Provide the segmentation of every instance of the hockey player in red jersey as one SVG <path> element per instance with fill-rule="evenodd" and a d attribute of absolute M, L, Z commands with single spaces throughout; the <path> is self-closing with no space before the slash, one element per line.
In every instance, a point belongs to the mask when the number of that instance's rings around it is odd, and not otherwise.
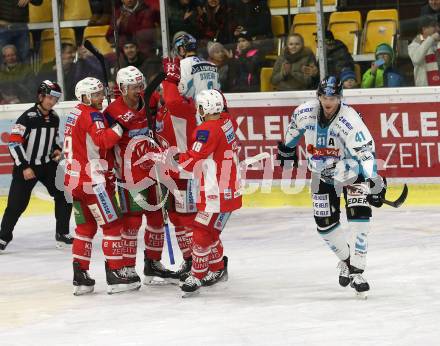
<path fill-rule="evenodd" d="M 164 104 L 159 110 L 156 119 L 156 136 L 164 149 L 173 148 L 180 153 L 186 152 L 193 142 L 191 136 L 196 127 L 196 111 L 194 101 L 190 98 L 183 97 L 179 92 L 178 87 L 180 79 L 180 62 L 178 58 L 164 58 L 163 65 L 166 78 L 162 83 L 162 97 Z M 192 174 L 184 171 L 178 172 L 169 171 L 170 177 L 172 177 L 177 188 L 169 194 L 168 212 L 170 220 L 173 223 L 178 244 L 183 256 L 183 261 L 180 267 L 171 277 L 179 279 L 182 274 L 190 271 L 192 263 L 191 245 L 192 233 L 192 224 L 197 212 L 196 205 L 196 196 L 197 190 L 195 181 Z"/>
<path fill-rule="evenodd" d="M 219 236 L 233 211 L 240 208 L 242 204 L 239 174 L 238 145 L 236 134 L 236 126 L 227 113 L 223 112 L 224 108 L 223 94 L 216 90 L 204 90 L 196 96 L 196 109 L 203 123 L 197 127 L 193 134 L 193 143 L 191 149 L 180 155 L 178 161 L 185 171 L 193 171 L 195 176 L 200 182 L 200 194 L 197 201 L 197 213 L 193 225 L 192 269 L 190 274 L 186 278 L 181 288 L 185 295 L 197 290 L 203 285 L 209 286 L 221 280 L 227 280 L 227 257 L 223 255 L 223 246 Z"/>
<path fill-rule="evenodd" d="M 95 281 L 89 277 L 88 272 L 92 248 L 92 241 L 99 225 L 103 231 L 102 247 L 106 261 L 106 275 L 109 294 L 140 288 L 140 283 L 134 281 L 128 277 L 122 257 L 122 242 L 121 238 L 122 224 L 119 218 L 119 210 L 115 200 L 115 188 L 112 170 L 114 159 L 112 148 L 120 140 L 123 130 L 117 122 L 110 129 L 100 110 L 105 96 L 102 83 L 98 79 L 87 77 L 76 84 L 75 94 L 80 102 L 68 116 L 64 136 L 64 152 L 66 160 L 65 188 L 72 195 L 75 212 L 76 227 L 72 250 L 74 275 L 73 282 L 75 296 L 93 292 Z"/>
<path fill-rule="evenodd" d="M 107 119 L 111 122 L 117 121 L 124 129 L 123 135 L 115 147 L 116 169 L 118 180 L 118 193 L 122 211 L 123 229 L 122 233 L 124 262 L 130 277 L 141 281 L 135 270 L 137 247 L 137 235 L 142 223 L 142 214 L 147 216 L 147 227 L 144 238 L 146 248 L 144 272 L 146 284 L 152 282 L 156 276 L 162 279 L 168 278 L 174 273 L 166 268 L 160 263 L 164 241 L 163 217 L 161 209 L 156 207 L 159 203 L 158 185 L 148 178 L 151 166 L 145 161 L 139 165 L 135 165 L 146 153 L 156 150 L 152 131 L 149 127 L 146 112 L 147 103 L 144 99 L 145 79 L 141 72 L 135 67 L 131 66 L 118 70 L 116 81 L 122 95 L 120 96 L 107 107 L 104 113 Z"/>

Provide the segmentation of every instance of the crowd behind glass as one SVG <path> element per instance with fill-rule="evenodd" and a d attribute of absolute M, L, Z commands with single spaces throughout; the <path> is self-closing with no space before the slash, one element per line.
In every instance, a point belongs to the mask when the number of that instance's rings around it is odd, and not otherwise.
<path fill-rule="evenodd" d="M 286 14 L 274 16 L 271 12 L 272 1 L 260 0 L 167 0 L 168 27 L 171 48 L 175 34 L 184 31 L 196 37 L 199 56 L 214 63 L 218 69 L 222 90 L 227 93 L 265 91 L 262 85 L 266 82 L 272 90 L 284 91 L 316 89 L 320 76 L 315 40 L 300 34 L 288 20 L 296 18 L 294 13 L 290 18 Z M 88 28 L 93 28 L 95 33 L 103 39 L 110 49 L 102 47 L 107 63 L 110 80 L 114 80 L 116 69 L 131 65 L 140 69 L 149 81 L 161 68 L 160 8 L 158 0 L 117 0 L 114 14 L 117 20 L 112 20 L 111 1 L 95 0 L 79 0 L 89 5 L 86 26 L 76 25 L 61 32 L 61 58 L 65 84 L 65 100 L 74 100 L 74 87 L 78 81 L 88 76 L 104 78 L 98 62 L 82 44 Z M 413 18 L 404 18 L 399 11 L 400 21 L 397 26 L 404 29 L 394 36 L 392 42 L 379 42 L 369 58 L 356 60 L 356 54 L 326 26 L 324 42 L 326 49 L 328 73 L 341 77 L 345 88 L 368 88 L 439 85 L 440 39 L 438 22 L 440 14 L 440 0 L 429 0 L 412 10 Z M 1 56 L 0 79 L 0 104 L 34 102 L 34 90 L 43 79 L 56 80 L 56 67 L 53 41 L 50 37 L 51 29 L 30 29 L 28 24 L 35 20 L 32 12 L 42 6 L 50 6 L 51 0 L 0 0 L 0 42 Z M 70 0 L 60 1 L 60 19 L 65 20 L 67 11 L 73 9 L 68 4 Z M 281 20 L 281 26 L 288 29 L 283 33 L 273 32 L 275 19 Z M 363 5 L 362 17 L 375 8 L 373 2 L 370 10 Z M 115 22 L 118 34 L 118 47 L 115 47 Z M 342 5 L 334 10 L 342 13 L 346 10 Z M 327 23 L 332 12 L 325 12 L 325 18 Z M 45 45 L 48 34 L 50 44 Z"/>

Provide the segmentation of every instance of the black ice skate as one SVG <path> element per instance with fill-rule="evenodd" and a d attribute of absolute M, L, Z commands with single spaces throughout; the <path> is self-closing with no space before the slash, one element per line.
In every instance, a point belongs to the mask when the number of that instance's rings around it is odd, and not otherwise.
<path fill-rule="evenodd" d="M 136 282 L 140 282 L 141 281 L 140 278 L 137 273 L 135 269 L 135 266 L 128 266 L 130 267 L 126 267 L 126 270 L 128 278 L 129 278 Z"/>
<path fill-rule="evenodd" d="M 140 281 L 136 281 L 136 279 L 128 276 L 127 270 L 126 266 L 120 269 L 109 269 L 107 262 L 105 263 L 106 271 L 106 277 L 108 286 L 107 291 L 108 294 L 120 293 L 121 292 L 136 290 L 140 288 Z"/>
<path fill-rule="evenodd" d="M 340 270 L 339 275 L 339 282 L 340 286 L 345 287 L 347 287 L 350 282 L 350 278 L 349 277 L 350 271 L 349 266 L 346 261 L 340 261 L 338 264 L 338 269 Z"/>
<path fill-rule="evenodd" d="M 68 245 L 71 245 L 73 242 L 73 238 L 70 234 L 66 234 L 56 233 L 55 237 L 56 239 L 56 247 L 59 248 L 65 248 L 67 244 Z"/>
<path fill-rule="evenodd" d="M 366 298 L 366 292 L 368 292 L 370 288 L 369 284 L 366 280 L 362 275 L 362 273 L 352 273 L 349 275 L 350 281 L 350 286 L 354 288 L 358 297 L 362 298 Z"/>
<path fill-rule="evenodd" d="M 182 298 L 185 298 L 193 296 L 199 293 L 199 290 L 202 285 L 202 283 L 199 279 L 192 275 L 190 275 L 185 281 L 181 287 L 181 289 L 183 293 Z"/>
<path fill-rule="evenodd" d="M 202 285 L 205 286 L 211 286 L 219 282 L 224 282 L 228 280 L 228 273 L 227 269 L 228 263 L 228 257 L 224 255 L 223 259 L 224 263 L 224 268 L 218 271 L 213 272 L 209 271 L 207 275 L 202 279 Z"/>
<path fill-rule="evenodd" d="M 8 243 L 8 242 L 1 239 L 0 240 L 0 250 L 5 250 Z"/>
<path fill-rule="evenodd" d="M 144 276 L 145 274 L 144 283 L 146 285 L 160 285 L 170 283 L 167 279 L 171 278 L 174 272 L 170 270 L 166 269 L 160 261 L 152 260 L 145 258 L 144 267 Z"/>
<path fill-rule="evenodd" d="M 192 258 L 188 258 L 190 259 L 184 259 L 180 266 L 178 270 L 173 272 L 170 276 L 170 279 L 173 279 L 173 283 L 178 283 L 178 281 L 185 281 L 188 276 L 190 275 L 192 264 Z"/>
<path fill-rule="evenodd" d="M 73 284 L 74 288 L 73 293 L 76 296 L 92 293 L 94 290 L 95 280 L 91 278 L 86 270 L 82 270 L 78 262 L 73 262 Z"/>

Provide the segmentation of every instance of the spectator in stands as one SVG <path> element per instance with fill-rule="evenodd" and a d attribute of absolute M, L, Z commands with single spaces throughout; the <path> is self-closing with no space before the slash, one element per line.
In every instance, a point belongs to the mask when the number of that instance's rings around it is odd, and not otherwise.
<path fill-rule="evenodd" d="M 253 46 L 252 38 L 248 32 L 244 31 L 237 36 L 237 49 L 234 62 L 234 78 L 232 91 L 237 92 L 246 92 L 259 91 L 260 83 L 260 71 L 262 66 L 263 58 L 259 49 Z"/>
<path fill-rule="evenodd" d="M 309 48 L 304 46 L 304 42 L 303 37 L 299 34 L 294 33 L 289 36 L 283 52 L 277 59 L 274 66 L 271 81 L 277 90 L 283 91 L 294 90 L 304 90 L 311 89 L 314 85 L 314 77 L 318 77 L 318 69 L 313 51 Z"/>
<path fill-rule="evenodd" d="M 69 43 L 61 43 L 61 54 L 62 66 L 64 74 L 64 82 L 65 86 L 64 90 L 65 100 L 71 100 L 75 99 L 74 88 L 75 90 L 74 77 L 75 73 L 74 66 L 74 62 L 77 52 L 76 47 Z M 41 66 L 40 70 L 36 76 L 35 85 L 39 85 L 42 80 L 50 80 L 55 81 L 57 80 L 56 65 L 55 58 L 53 61 L 46 63 Z"/>
<path fill-rule="evenodd" d="M 209 57 L 208 60 L 216 65 L 219 76 L 220 85 L 223 92 L 230 92 L 231 88 L 231 84 L 233 80 L 233 70 L 234 72 L 233 63 L 233 55 L 232 51 L 228 51 L 221 43 L 217 42 L 209 42 L 207 46 L 208 53 Z"/>
<path fill-rule="evenodd" d="M 121 51 L 123 46 L 128 38 L 135 38 L 138 43 L 140 51 L 147 57 L 152 55 L 157 45 L 157 41 L 160 36 L 158 28 L 159 28 L 160 19 L 159 14 L 155 8 L 145 4 L 143 1 L 137 0 L 122 0 L 122 7 L 116 10 L 117 24 L 119 39 L 119 47 Z M 113 22 L 111 25 L 106 35 L 107 40 L 112 43 L 114 43 L 114 35 Z"/>
<path fill-rule="evenodd" d="M 0 0 L 0 48 L 8 44 L 13 44 L 16 48 L 22 62 L 27 62 L 29 51 L 29 33 L 27 25 L 29 21 L 29 3 L 38 6 L 42 4 L 43 0 Z"/>
<path fill-rule="evenodd" d="M 103 81 L 104 77 L 101 66 L 97 58 L 87 49 L 82 45 L 77 50 L 78 59 L 73 64 L 73 80 L 72 84 L 76 86 L 77 83 L 87 77 L 93 77 Z M 107 71 L 107 75 L 109 75 L 109 71 Z"/>
<path fill-rule="evenodd" d="M 13 45 L 6 45 L 1 49 L 3 62 L 0 68 L 0 88 L 4 96 L 4 98 L 9 100 L 16 99 L 20 102 L 30 102 L 33 100 L 33 96 L 28 92 L 30 86 L 29 82 L 33 77 L 33 72 L 30 66 L 22 63 L 18 59 L 16 47 Z"/>
<path fill-rule="evenodd" d="M 200 7 L 200 12 L 198 18 L 198 25 L 199 39 L 202 41 L 201 46 L 206 46 L 207 41 L 219 42 L 224 44 L 231 43 L 235 41 L 232 34 L 232 29 L 230 23 L 231 13 L 231 9 L 224 1 L 218 0 L 206 0 L 205 4 Z"/>
<path fill-rule="evenodd" d="M 139 51 L 137 43 L 133 38 L 128 38 L 123 47 L 123 53 L 120 58 L 119 63 L 120 69 L 129 66 L 134 66 L 140 70 L 143 74 L 147 80 L 154 74 L 158 74 L 158 71 L 162 69 L 162 62 L 160 58 L 153 54 L 150 58 L 145 57 L 143 53 Z"/>
<path fill-rule="evenodd" d="M 422 6 L 420 15 L 421 17 L 430 16 L 434 16 L 438 19 L 437 20 L 440 24 L 440 0 L 429 0 L 427 5 Z"/>
<path fill-rule="evenodd" d="M 394 56 L 394 52 L 391 46 L 383 42 L 376 47 L 375 56 L 377 60 L 371 63 L 371 68 L 366 71 L 363 76 L 361 86 L 363 88 L 399 87 L 403 85 L 403 77 L 393 66 Z"/>
<path fill-rule="evenodd" d="M 273 36 L 271 22 L 271 13 L 266 0 L 238 0 L 236 5 L 232 8 L 232 22 L 231 24 L 233 32 L 233 36 L 237 39 L 242 31 L 247 31 L 254 41 L 256 46 L 263 49 L 265 55 L 273 50 Z"/>
<path fill-rule="evenodd" d="M 344 68 L 354 69 L 354 62 L 352 57 L 348 49 L 345 44 L 341 41 L 334 38 L 333 33 L 329 30 L 325 30 L 325 39 L 327 62 L 328 75 L 338 76 Z"/>
<path fill-rule="evenodd" d="M 408 47 L 408 52 L 414 67 L 414 76 L 415 86 L 421 86 L 440 85 L 440 74 L 439 70 L 440 62 L 440 42 L 439 26 L 436 18 L 431 16 L 428 16 L 420 18 L 419 29 L 420 34 L 416 36 Z"/>
<path fill-rule="evenodd" d="M 340 79 L 343 84 L 343 89 L 354 89 L 359 87 L 358 83 L 356 79 L 356 75 L 354 71 L 350 69 L 343 69 L 340 74 Z"/>
<path fill-rule="evenodd" d="M 112 18 L 112 13 L 111 2 L 107 0 L 89 0 L 89 3 L 92 14 L 92 16 L 89 21 L 88 26 L 109 25 Z M 120 5 L 118 0 L 116 1 L 117 5 Z"/>
<path fill-rule="evenodd" d="M 168 2 L 167 12 L 168 16 L 168 22 L 170 37 L 174 36 L 177 32 L 182 31 L 188 32 L 188 33 L 197 38 L 199 38 L 197 24 L 197 18 L 200 10 L 195 0 L 177 0 Z"/>

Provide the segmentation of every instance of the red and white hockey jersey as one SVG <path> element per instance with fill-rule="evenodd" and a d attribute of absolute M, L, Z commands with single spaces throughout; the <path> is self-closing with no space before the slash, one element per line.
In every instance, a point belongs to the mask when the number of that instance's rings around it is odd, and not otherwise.
<path fill-rule="evenodd" d="M 122 136 L 122 130 L 119 126 L 111 128 L 101 112 L 94 108 L 83 104 L 78 104 L 67 117 L 67 121 L 65 126 L 63 150 L 66 158 L 66 165 L 65 186 L 70 187 L 69 191 L 77 186 L 81 187 L 87 183 L 92 185 L 105 183 L 111 173 L 114 166 L 114 155 L 112 149 Z"/>
<path fill-rule="evenodd" d="M 145 161 L 141 159 L 147 152 L 155 151 L 155 146 L 153 137 L 153 133 L 148 126 L 145 103 L 143 103 L 137 111 L 130 109 L 125 103 L 121 95 L 107 107 L 104 112 L 105 117 L 111 122 L 116 121 L 124 127 L 124 131 L 122 137 L 115 147 L 116 167 L 117 176 L 124 181 L 136 183 L 144 179 L 149 169 L 153 164 L 152 161 Z M 138 162 L 142 163 L 135 165 Z"/>
<path fill-rule="evenodd" d="M 227 113 L 222 113 L 219 119 L 206 121 L 197 127 L 192 136 L 193 140 L 192 148 L 179 156 L 179 162 L 185 170 L 193 172 L 195 177 L 200 180 L 200 194 L 197 204 L 198 211 L 215 212 L 228 212 L 241 208 L 242 202 L 239 169 L 238 151 L 239 147 L 236 134 L 237 125 Z"/>
<path fill-rule="evenodd" d="M 197 126 L 196 121 L 196 108 L 193 99 L 184 97 L 180 95 L 178 88 L 176 84 L 165 80 L 162 82 L 163 90 L 163 97 L 165 105 L 161 107 L 156 118 L 156 136 L 161 145 L 165 149 L 172 147 L 176 147 L 179 153 L 184 153 L 190 148 L 193 141 L 192 134 Z M 179 173 L 179 178 L 187 179 L 191 177 L 188 173 L 183 171 Z"/>

